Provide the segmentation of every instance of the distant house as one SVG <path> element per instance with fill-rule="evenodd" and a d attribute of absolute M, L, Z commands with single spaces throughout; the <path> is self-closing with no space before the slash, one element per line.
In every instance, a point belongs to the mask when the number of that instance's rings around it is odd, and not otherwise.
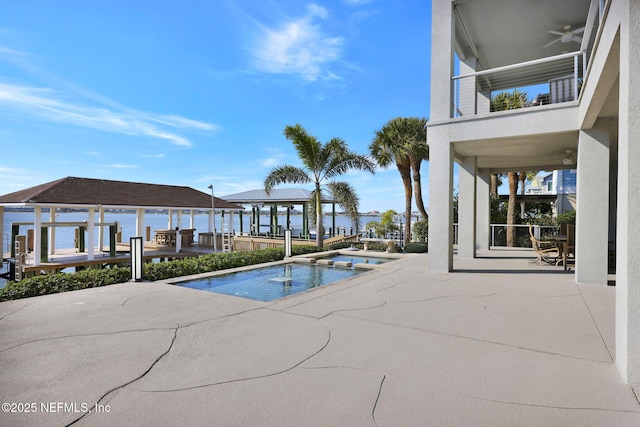
<path fill-rule="evenodd" d="M 554 215 L 557 215 L 567 211 L 576 209 L 577 179 L 575 169 L 558 170 L 536 177 L 526 191 L 526 195 L 545 196 L 556 196 L 552 203 Z"/>

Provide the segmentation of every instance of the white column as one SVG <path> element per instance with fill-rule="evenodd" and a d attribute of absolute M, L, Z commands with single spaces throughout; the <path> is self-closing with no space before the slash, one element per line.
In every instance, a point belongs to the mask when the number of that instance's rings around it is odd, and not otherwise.
<path fill-rule="evenodd" d="M 56 228 L 57 227 L 53 226 L 48 228 L 49 239 L 48 240 L 48 250 L 49 254 L 55 254 L 55 236 Z M 50 222 L 54 223 L 56 219 L 56 212 L 57 208 L 53 207 L 50 208 L 49 222 Z"/>
<path fill-rule="evenodd" d="M 577 165 L 577 198 L 576 221 L 576 282 L 581 283 L 607 285 L 608 256 L 609 174 L 609 130 L 605 123 L 595 122 L 599 126 L 592 129 L 579 132 L 579 141 Z"/>
<path fill-rule="evenodd" d="M 640 2 L 636 1 L 621 2 L 624 8 L 620 30 L 619 116 L 618 165 L 618 184 L 616 274 L 616 365 L 624 381 L 634 385 L 640 385 L 640 255 L 640 196 L 640 110 L 636 102 L 640 97 L 640 19 Z"/>
<path fill-rule="evenodd" d="M 171 230 L 172 228 L 173 230 L 173 211 L 174 210 L 170 209 L 168 211 L 168 222 L 167 229 Z"/>
<path fill-rule="evenodd" d="M 490 172 L 482 170 L 477 173 L 476 178 L 476 250 L 490 250 L 490 215 L 491 211 L 490 200 L 490 180 L 491 182 Z"/>
<path fill-rule="evenodd" d="M 452 193 L 453 189 L 453 161 L 452 148 L 447 135 L 441 128 L 436 127 L 429 130 L 430 144 L 429 187 L 429 260 L 428 267 L 430 271 L 447 272 L 453 271 L 453 249 L 452 245 L 453 217 Z"/>
<path fill-rule="evenodd" d="M 462 161 L 459 165 L 459 183 L 458 206 L 458 256 L 462 257 L 471 258 L 475 258 L 476 236 L 476 168 L 477 160 L 475 156 L 469 156 Z"/>
<path fill-rule="evenodd" d="M 87 260 L 94 260 L 95 232 L 95 208 L 88 208 L 87 235 Z"/>
<path fill-rule="evenodd" d="M 101 224 L 98 229 L 98 243 L 99 251 L 101 252 L 104 248 L 104 233 L 105 227 Z M 99 218 L 98 223 L 103 224 L 104 223 L 104 219 L 105 211 L 104 209 L 101 205 L 99 208 Z"/>
<path fill-rule="evenodd" d="M 35 207 L 34 210 L 34 249 L 33 253 L 34 257 L 34 266 L 38 266 L 41 265 L 40 258 L 41 260 L 41 242 L 42 238 L 41 227 L 41 207 Z"/>
<path fill-rule="evenodd" d="M 432 0 L 431 66 L 431 77 L 430 90 L 431 96 L 430 121 L 435 122 L 450 119 L 451 115 L 453 96 L 452 91 L 454 27 L 452 0 Z"/>
<path fill-rule="evenodd" d="M 181 237 L 182 225 L 182 209 L 181 209 L 177 211 L 177 219 L 176 240 L 176 246 L 175 244 L 176 251 L 178 254 L 181 250 L 181 245 L 182 241 Z"/>
<path fill-rule="evenodd" d="M 190 224 L 189 228 L 194 229 L 195 229 L 195 210 L 191 209 L 190 212 Z"/>
<path fill-rule="evenodd" d="M 145 209 L 141 208 L 136 210 L 136 232 L 134 237 L 143 237 L 142 251 L 144 256 L 145 251 L 144 247 L 145 225 Z"/>

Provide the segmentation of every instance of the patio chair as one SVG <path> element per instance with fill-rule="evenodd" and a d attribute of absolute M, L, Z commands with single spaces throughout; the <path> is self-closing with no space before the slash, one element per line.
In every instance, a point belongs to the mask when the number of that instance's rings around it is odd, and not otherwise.
<path fill-rule="evenodd" d="M 565 258 L 567 264 L 571 263 L 575 264 L 575 225 L 570 224 L 566 224 L 567 240 L 567 244 L 565 247 L 567 252 Z M 560 260 L 555 264 L 562 263 L 562 260 Z M 569 267 L 566 265 L 564 264 L 565 270 Z"/>
<path fill-rule="evenodd" d="M 536 259 L 531 261 L 539 265 L 543 262 L 550 264 L 555 263 L 560 254 L 559 249 L 555 246 L 553 242 L 547 241 L 543 241 L 535 237 L 533 232 L 533 228 L 531 224 L 529 224 L 529 230 L 531 243 L 535 253 L 536 253 Z M 551 257 L 555 258 L 552 261 Z"/>

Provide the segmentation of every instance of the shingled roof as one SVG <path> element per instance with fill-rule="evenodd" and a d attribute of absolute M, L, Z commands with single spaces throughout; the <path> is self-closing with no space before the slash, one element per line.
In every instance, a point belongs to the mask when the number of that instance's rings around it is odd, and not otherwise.
<path fill-rule="evenodd" d="M 100 206 L 107 208 L 147 208 L 170 209 L 211 209 L 211 195 L 189 187 L 140 183 L 120 181 L 72 177 L 67 177 L 61 179 L 0 196 L 0 205 L 28 206 L 47 205 L 85 207 Z M 241 206 L 216 197 L 215 202 L 215 209 L 242 210 Z"/>

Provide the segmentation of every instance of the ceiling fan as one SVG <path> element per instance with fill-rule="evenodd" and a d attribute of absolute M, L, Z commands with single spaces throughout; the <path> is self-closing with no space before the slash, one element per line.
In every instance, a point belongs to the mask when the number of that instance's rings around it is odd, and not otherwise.
<path fill-rule="evenodd" d="M 567 43 L 572 42 L 581 43 L 583 37 L 576 35 L 584 32 L 584 27 L 576 29 L 572 31 L 571 29 L 572 25 L 564 25 L 564 32 L 554 31 L 552 30 L 546 31 L 550 34 L 560 36 L 544 46 L 545 48 L 558 42 Z"/>

